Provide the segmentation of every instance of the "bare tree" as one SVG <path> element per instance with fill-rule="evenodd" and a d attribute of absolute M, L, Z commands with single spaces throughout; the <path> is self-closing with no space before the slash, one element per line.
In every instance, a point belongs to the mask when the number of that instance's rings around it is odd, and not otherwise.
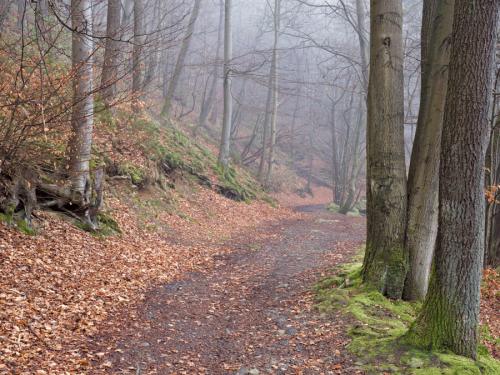
<path fill-rule="evenodd" d="M 233 115 L 233 110 L 231 88 L 231 70 L 232 48 L 232 21 L 231 17 L 232 7 L 232 0 L 225 0 L 225 14 L 224 37 L 224 101 L 223 124 L 220 150 L 219 153 L 219 164 L 225 168 L 229 165 L 230 151 L 231 126 Z"/>
<path fill-rule="evenodd" d="M 71 17 L 73 30 L 72 41 L 72 64 L 74 72 L 73 85 L 73 109 L 71 122 L 72 128 L 72 135 L 70 143 L 70 170 L 72 189 L 74 196 L 73 200 L 85 204 L 90 201 L 91 184 L 90 177 L 90 166 L 93 126 L 93 63 L 92 59 L 93 47 L 93 41 L 88 35 L 92 34 L 91 0 L 71 0 Z"/>

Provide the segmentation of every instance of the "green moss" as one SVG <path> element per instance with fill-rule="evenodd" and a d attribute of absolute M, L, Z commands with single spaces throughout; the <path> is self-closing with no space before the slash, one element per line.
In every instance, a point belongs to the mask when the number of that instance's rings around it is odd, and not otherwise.
<path fill-rule="evenodd" d="M 20 218 L 18 214 L 15 214 L 13 209 L 9 209 L 4 213 L 0 213 L 0 221 L 10 226 L 15 228 L 20 231 L 20 232 L 31 236 L 36 235 L 36 230 L 29 225 L 23 218 Z"/>
<path fill-rule="evenodd" d="M 146 178 L 146 174 L 144 170 L 140 167 L 130 163 L 123 163 L 118 166 L 118 173 L 122 175 L 126 175 L 130 177 L 131 181 L 134 185 L 140 186 L 144 184 Z"/>
<path fill-rule="evenodd" d="M 97 216 L 97 229 L 92 228 L 90 225 L 82 221 L 75 221 L 74 225 L 84 231 L 88 232 L 97 237 L 106 237 L 122 233 L 117 222 L 108 214 L 104 212 L 100 212 Z"/>
<path fill-rule="evenodd" d="M 361 281 L 361 262 L 356 262 L 344 265 L 337 269 L 334 274 L 319 281 L 314 287 L 317 309 L 323 313 L 331 313 L 339 310 L 353 317 L 356 322 L 350 327 L 348 332 L 352 340 L 348 347 L 351 352 L 358 358 L 357 364 L 368 374 L 379 374 L 385 372 L 400 374 L 430 375 L 437 374 L 500 374 L 500 362 L 495 360 L 484 350 L 479 350 L 479 357 L 477 361 L 448 353 L 423 350 L 410 345 L 402 338 L 418 314 L 421 304 L 389 300 L 377 291 L 366 287 Z"/>
<path fill-rule="evenodd" d="M 326 208 L 327 210 L 334 213 L 338 213 L 340 208 L 336 203 L 332 202 L 328 204 Z"/>

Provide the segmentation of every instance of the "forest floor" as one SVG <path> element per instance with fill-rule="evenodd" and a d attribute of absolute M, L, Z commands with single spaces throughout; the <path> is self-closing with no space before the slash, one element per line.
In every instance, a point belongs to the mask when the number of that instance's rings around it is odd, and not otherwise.
<path fill-rule="evenodd" d="M 310 286 L 335 265 L 348 261 L 356 253 L 364 239 L 364 218 L 355 218 L 327 212 L 324 204 L 310 204 L 295 207 L 300 216 L 261 227 L 266 241 L 244 234 L 226 243 L 234 250 L 229 254 L 217 257 L 214 268 L 209 273 L 188 273 L 180 280 L 157 287 L 149 292 L 133 314 L 127 311 L 123 317 L 114 317 L 123 324 L 112 326 L 98 337 L 93 352 L 113 353 L 110 358 L 106 354 L 98 365 L 104 372 L 148 374 L 256 374 L 261 373 L 292 374 L 351 374 L 359 373 L 345 347 L 349 341 L 345 332 L 348 322 L 345 316 L 328 317 L 313 311 L 313 294 Z"/>

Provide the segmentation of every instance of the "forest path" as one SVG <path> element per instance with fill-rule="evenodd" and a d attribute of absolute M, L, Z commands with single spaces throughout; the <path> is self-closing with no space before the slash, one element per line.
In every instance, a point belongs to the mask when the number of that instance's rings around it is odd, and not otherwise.
<path fill-rule="evenodd" d="M 304 212 L 300 219 L 289 220 L 261 229 L 273 233 L 273 239 L 264 243 L 255 242 L 252 238 L 240 238 L 229 241 L 235 252 L 218 258 L 214 269 L 206 274 L 187 274 L 184 279 L 152 290 L 138 307 L 136 319 L 119 328 L 116 335 L 101 337 L 102 350 L 115 352 L 111 358 L 103 358 L 104 366 L 99 366 L 105 373 L 151 374 L 358 374 L 344 346 L 348 341 L 345 334 L 347 322 L 344 316 L 323 316 L 312 309 L 311 285 L 333 266 L 349 260 L 364 239 L 364 220 L 326 212 L 323 205 L 297 206 L 296 211 Z"/>

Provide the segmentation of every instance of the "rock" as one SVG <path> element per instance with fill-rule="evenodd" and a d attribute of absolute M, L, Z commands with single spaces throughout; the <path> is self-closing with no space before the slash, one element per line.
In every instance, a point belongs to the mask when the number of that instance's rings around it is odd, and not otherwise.
<path fill-rule="evenodd" d="M 280 329 L 279 331 L 278 329 L 278 333 L 280 336 L 284 336 L 286 333 L 286 331 L 284 329 Z"/>
<path fill-rule="evenodd" d="M 260 373 L 260 371 L 259 370 L 255 368 L 251 369 L 245 368 L 247 367 L 241 367 L 236 374 L 237 375 L 259 375 Z"/>

